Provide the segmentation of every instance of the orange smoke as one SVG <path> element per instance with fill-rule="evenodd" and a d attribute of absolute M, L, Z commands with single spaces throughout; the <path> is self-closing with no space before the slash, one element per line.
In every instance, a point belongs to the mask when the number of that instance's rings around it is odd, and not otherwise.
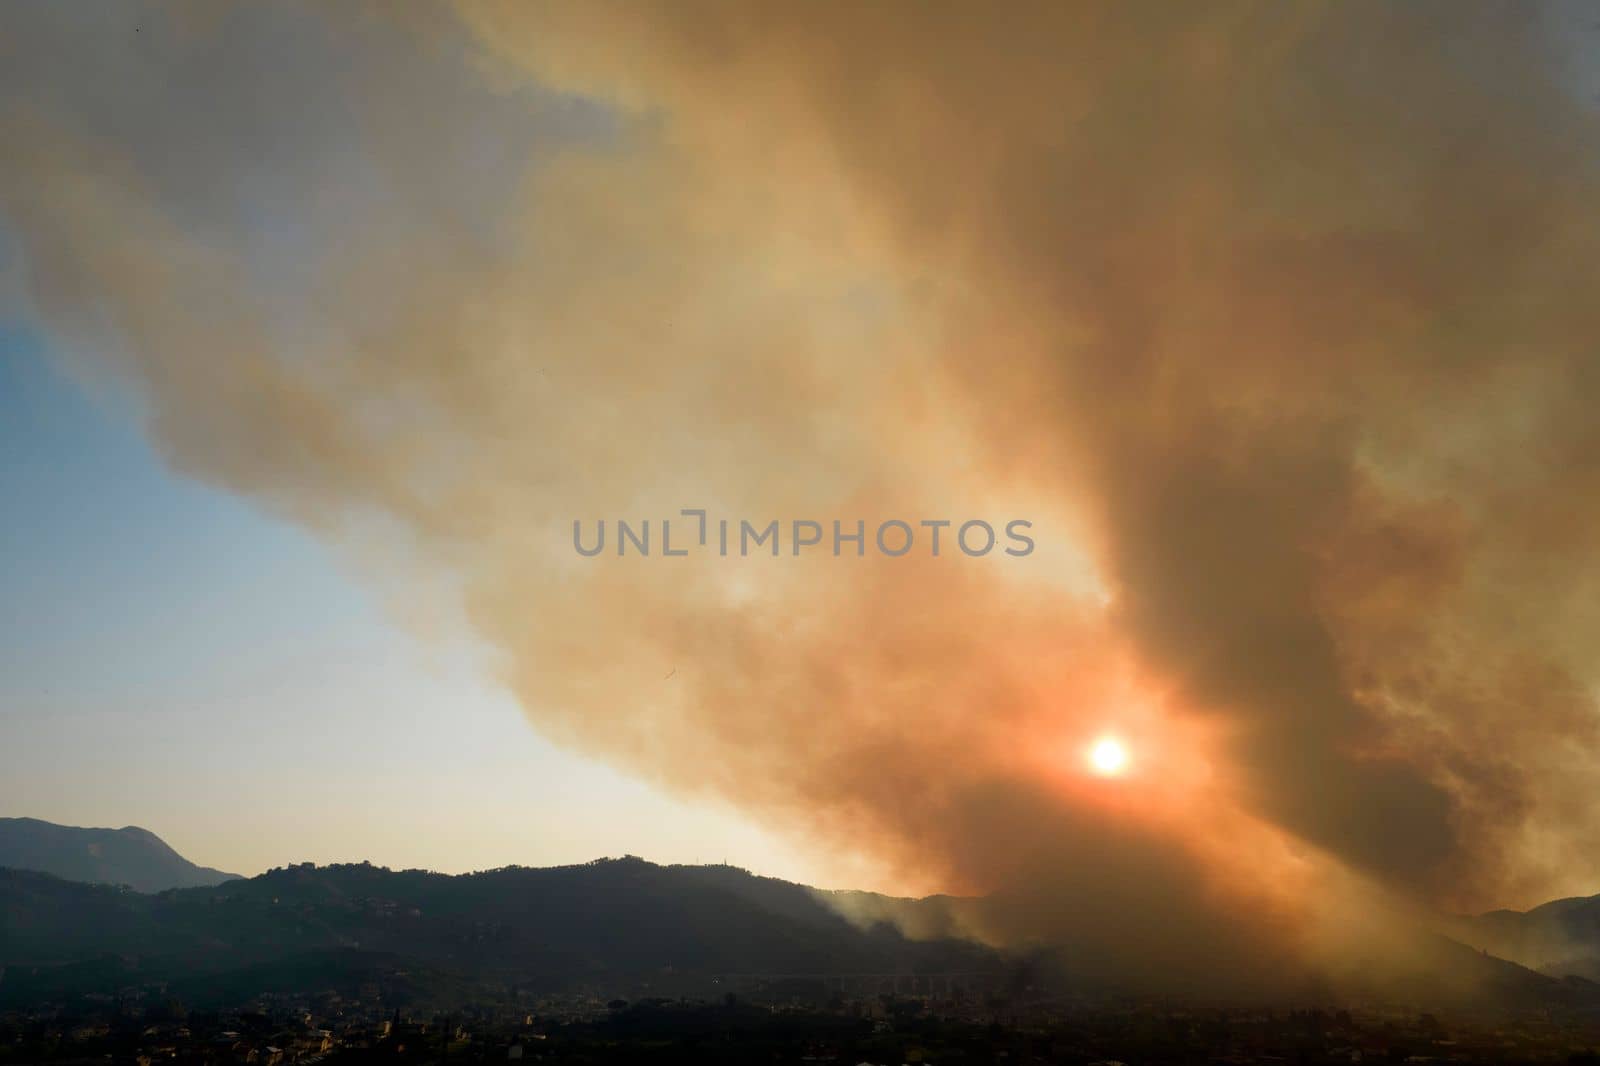
<path fill-rule="evenodd" d="M 152 21 L 116 90 L 67 78 L 48 56 L 89 46 L 57 15 L 31 15 L 40 46 L 6 67 L 29 104 L 1 125 L 0 203 L 18 230 L 42 311 L 148 403 L 150 431 L 178 468 L 258 499 L 337 542 L 393 589 L 445 579 L 539 730 L 675 790 L 725 799 L 821 850 L 879 855 L 906 885 L 995 894 L 1004 904 L 960 919 L 973 933 L 1014 943 L 1049 937 L 1108 968 L 1205 976 L 1219 957 L 1298 962 L 1406 904 L 1511 902 L 1595 879 L 1594 547 L 1600 540 L 1595 283 L 1600 277 L 1595 118 L 1570 91 L 1539 18 L 1479 5 L 963 5 L 462 3 L 458 16 L 286 9 L 305 34 L 267 34 L 262 13 Z M 579 557 L 571 523 L 675 517 L 684 507 L 755 522 L 1028 518 L 1040 547 L 1029 557 Z M 1121 778 L 1085 775 L 1082 747 L 1112 731 L 1137 755 Z M 343 108 L 277 106 L 278 86 L 323 85 Z M 161 64 L 191 64 L 216 83 L 202 102 Z"/>

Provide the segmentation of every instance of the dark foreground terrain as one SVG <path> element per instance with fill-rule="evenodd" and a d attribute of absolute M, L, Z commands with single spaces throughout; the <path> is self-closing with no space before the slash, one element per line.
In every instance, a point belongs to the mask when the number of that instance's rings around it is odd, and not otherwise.
<path fill-rule="evenodd" d="M 958 992 L 949 996 L 839 995 L 823 1006 L 729 996 L 720 1002 L 651 1000 L 602 1002 L 591 997 L 531 997 L 528 1007 L 477 1007 L 437 1013 L 386 1009 L 379 997 L 261 996 L 236 1009 L 192 1011 L 177 1001 L 107 1003 L 90 1010 L 11 1012 L 0 1015 L 0 1063 L 71 1062 L 149 1066 L 156 1063 L 435 1063 L 458 1062 L 798 1064 L 925 1063 L 985 1064 L 1434 1063 L 1599 1063 L 1600 1022 L 1537 1014 L 1486 1021 L 1376 1008 L 1352 1010 L 1228 1008 L 1188 1009 L 1147 1002 L 1054 998 L 1023 991 L 1008 996 Z"/>

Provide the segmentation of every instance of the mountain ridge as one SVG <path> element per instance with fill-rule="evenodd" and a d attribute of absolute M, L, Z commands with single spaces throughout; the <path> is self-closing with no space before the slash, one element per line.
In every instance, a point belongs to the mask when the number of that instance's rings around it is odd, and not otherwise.
<path fill-rule="evenodd" d="M 999 972 L 1007 965 L 999 953 L 966 940 L 912 940 L 884 922 L 866 928 L 845 918 L 810 888 L 732 870 L 666 867 L 627 857 L 553 868 L 507 867 L 458 876 L 357 864 L 281 866 L 253 878 L 150 895 L 28 871 L 0 869 L 0 1002 L 99 994 L 140 982 L 190 986 L 196 999 L 267 972 L 313 987 L 337 980 L 384 981 L 401 974 L 431 973 L 435 985 L 489 997 L 505 987 L 570 988 L 584 986 L 718 996 L 729 990 L 719 980 L 769 976 Z"/>
<path fill-rule="evenodd" d="M 158 892 L 172 888 L 206 887 L 237 879 L 239 875 L 192 863 L 149 829 L 131 825 L 116 829 L 68 826 L 30 817 L 0 817 L 0 866 L 42 872 L 68 880 L 128 886 L 140 892 Z"/>
<path fill-rule="evenodd" d="M 1539 972 L 1559 977 L 1573 976 L 1600 981 L 1600 895 L 1564 897 L 1525 910 L 1499 909 L 1456 920 L 1451 935 L 1464 942 L 1502 957 L 1509 958 Z"/>
<path fill-rule="evenodd" d="M 1097 961 L 1045 943 L 1014 950 L 985 946 L 969 936 L 1010 905 L 1004 897 L 892 897 L 854 890 L 821 890 L 727 866 L 658 865 L 632 856 L 554 867 L 508 866 L 462 874 L 390 869 L 369 862 L 275 867 L 256 877 L 148 892 L 26 869 L 0 868 L 0 1001 L 93 994 L 144 981 L 172 983 L 203 999 L 208 985 L 246 989 L 252 982 L 383 983 L 409 973 L 441 995 L 485 995 L 504 987 L 587 987 L 716 996 L 720 978 L 826 982 L 847 976 L 965 974 L 1003 983 L 1018 972 L 1049 973 L 1078 987 L 1110 986 Z M 1443 936 L 1417 929 L 1420 962 L 1406 973 L 1368 983 L 1375 989 L 1449 998 L 1600 1005 L 1600 992 L 1584 969 L 1526 964 L 1528 943 L 1513 936 L 1520 922 L 1561 920 L 1561 944 L 1583 937 L 1600 953 L 1599 896 L 1523 912 L 1490 912 Z M 1570 924 L 1593 911 L 1591 926 Z"/>

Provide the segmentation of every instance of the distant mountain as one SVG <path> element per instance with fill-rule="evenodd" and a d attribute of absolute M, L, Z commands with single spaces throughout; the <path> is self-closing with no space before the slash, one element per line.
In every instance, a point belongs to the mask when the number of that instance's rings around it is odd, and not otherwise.
<path fill-rule="evenodd" d="M 193 864 L 148 830 L 132 826 L 116 829 L 69 827 L 31 818 L 0 818 L 0 866 L 47 873 L 68 880 L 129 886 L 140 892 L 159 892 L 171 888 L 210 886 L 238 879 L 237 875 Z"/>
<path fill-rule="evenodd" d="M 326 992 L 387 1003 L 512 1004 L 535 990 L 601 995 L 721 998 L 727 993 L 826 999 L 851 980 L 854 993 L 961 985 L 987 998 L 1062 979 L 1091 990 L 1104 975 L 1044 947 L 1009 954 L 940 933 L 954 905 L 996 905 L 996 898 L 903 900 L 863 893 L 829 893 L 724 867 L 661 866 L 630 858 L 543 869 L 514 867 L 458 876 L 357 865 L 287 867 L 245 880 L 147 895 L 116 887 L 73 882 L 30 871 L 0 869 L 0 1009 L 156 988 L 193 1005 L 234 1005 L 265 993 L 315 995 Z M 1548 977 L 1445 938 L 1424 934 L 1411 972 L 1388 975 L 1370 989 L 1400 1003 L 1598 1008 L 1600 987 L 1584 979 Z M 1316 996 L 1285 988 L 1287 999 Z"/>
<path fill-rule="evenodd" d="M 837 975 L 1002 974 L 1009 963 L 994 951 L 964 940 L 910 940 L 889 924 L 865 925 L 842 918 L 823 892 L 725 867 L 662 867 L 634 858 L 547 869 L 510 868 L 458 876 L 357 865 L 288 867 L 253 878 L 151 896 L 15 870 L 0 870 L 0 1002 L 15 1003 L 105 993 L 144 982 L 168 984 L 200 1003 L 208 997 L 276 991 L 312 992 L 382 985 L 386 996 L 416 994 L 419 983 L 434 997 L 486 1000 L 507 988 L 596 989 L 654 994 L 720 995 L 782 981 L 821 990 Z M 408 983 L 411 993 L 395 992 L 393 982 Z"/>
<path fill-rule="evenodd" d="M 1582 977 L 1600 981 L 1600 895 L 1555 900 L 1527 911 L 1499 910 L 1461 920 L 1452 933 L 1459 940 L 1550 975 Z"/>

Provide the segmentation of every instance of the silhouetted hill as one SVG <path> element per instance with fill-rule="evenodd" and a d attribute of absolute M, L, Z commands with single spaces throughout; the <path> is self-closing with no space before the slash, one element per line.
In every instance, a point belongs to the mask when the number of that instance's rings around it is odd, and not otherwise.
<path fill-rule="evenodd" d="M 127 886 L 141 892 L 159 892 L 171 888 L 204 887 L 238 879 L 238 875 L 196 865 L 183 857 L 152 832 L 132 825 L 119 829 L 70 827 L 26 817 L 0 819 L 0 866 L 47 873 L 66 880 Z"/>
<path fill-rule="evenodd" d="M 901 900 L 864 893 L 828 893 L 726 867 L 660 866 L 631 858 L 547 869 L 513 867 L 459 876 L 360 865 L 296 866 L 218 885 L 144 894 L 117 887 L 72 882 L 29 871 L 0 869 L 0 1005 L 34 1003 L 157 985 L 192 1003 L 239 1001 L 264 992 L 372 994 L 387 1001 L 482 1002 L 516 998 L 512 990 L 579 990 L 611 995 L 716 996 L 762 984 L 826 993 L 829 976 L 979 974 L 988 988 L 1011 987 L 1018 973 L 1053 974 L 1091 988 L 1097 971 L 1047 950 L 1023 959 L 938 933 L 960 908 L 1004 905 L 1000 900 Z M 1442 937 L 1420 934 L 1415 964 L 1404 973 L 1374 968 L 1368 990 L 1408 1002 L 1596 1007 L 1600 989 L 1588 981 L 1548 977 Z"/>
<path fill-rule="evenodd" d="M 133 825 L 119 829 L 70 827 L 26 817 L 0 819 L 0 866 L 44 872 L 68 880 L 128 886 L 142 892 L 157 892 L 172 888 L 208 886 L 235 879 L 239 876 L 197 865 L 184 858 L 153 833 Z"/>
<path fill-rule="evenodd" d="M 1600 980 L 1600 895 L 1555 900 L 1526 911 L 1498 910 L 1462 920 L 1454 932 L 1459 939 L 1547 974 Z"/>
<path fill-rule="evenodd" d="M 1420 952 L 1410 968 L 1372 983 L 1373 989 L 1383 995 L 1406 1002 L 1436 1005 L 1466 1005 L 1512 1007 L 1572 1007 L 1591 1012 L 1600 1006 L 1600 985 L 1580 976 L 1550 976 L 1449 937 L 1425 933 L 1419 935 Z"/>
<path fill-rule="evenodd" d="M 104 886 L 77 884 L 26 871 L 0 870 L 0 1000 L 129 984 L 132 976 L 231 989 L 254 973 L 289 982 L 296 971 L 314 985 L 335 970 L 348 974 L 428 970 L 444 980 L 526 987 L 639 987 L 717 992 L 716 981 L 740 982 L 750 976 L 998 971 L 1004 964 L 994 952 L 966 941 L 908 939 L 887 923 L 864 928 L 845 919 L 811 889 L 726 868 L 662 867 L 633 858 L 549 869 L 510 868 L 458 876 L 357 865 L 291 867 L 220 885 L 146 895 Z"/>

